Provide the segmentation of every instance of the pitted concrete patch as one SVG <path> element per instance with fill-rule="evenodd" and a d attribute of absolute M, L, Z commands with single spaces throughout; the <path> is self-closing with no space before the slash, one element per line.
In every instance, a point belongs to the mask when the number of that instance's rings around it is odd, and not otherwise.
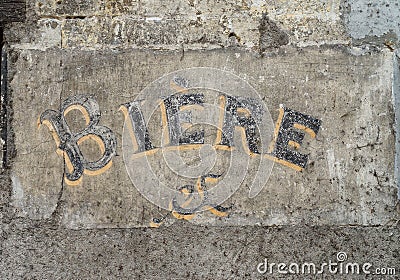
<path fill-rule="evenodd" d="M 289 38 L 287 34 L 282 30 L 280 30 L 278 26 L 276 24 L 270 20 L 266 14 L 264 14 L 260 22 L 259 31 L 260 29 L 260 42 L 259 44 L 261 53 L 267 49 L 275 48 L 279 48 L 280 46 L 287 45 L 289 42 Z"/>
<path fill-rule="evenodd" d="M 269 262 L 280 263 L 314 263 L 320 268 L 321 263 L 336 262 L 336 255 L 340 252 L 346 253 L 348 257 L 347 262 L 356 263 L 372 263 L 371 272 L 378 268 L 396 268 L 396 276 L 399 272 L 400 245 L 398 241 L 400 237 L 399 227 L 309 227 L 305 226 L 287 227 L 228 227 L 224 228 L 193 226 L 178 223 L 166 229 L 139 229 L 121 230 L 117 229 L 95 230 L 52 230 L 46 229 L 14 230 L 3 244 L 3 256 L 0 261 L 0 276 L 4 279 L 18 279 L 29 278 L 50 279 L 54 278 L 71 279 L 91 279 L 95 278 L 116 279 L 280 279 L 318 278 L 331 279 L 364 279 L 370 276 L 374 279 L 380 277 L 375 275 L 329 273 L 327 269 L 322 275 L 310 274 L 291 274 L 269 273 L 261 274 L 257 272 L 257 265 L 266 258 Z M 395 276 L 381 275 L 387 279 L 396 279 Z"/>
<path fill-rule="evenodd" d="M 398 38 L 400 35 L 400 4 L 398 1 L 384 0 L 371 1 L 355 0 L 346 0 L 344 5 L 347 11 L 344 15 L 345 20 L 349 34 L 354 39 L 365 39 L 368 41 L 374 37 L 377 41 L 377 37 L 386 36 L 384 43 L 394 46 L 398 42 Z"/>
<path fill-rule="evenodd" d="M 233 46 L 254 51 L 259 51 L 259 33 L 258 26 L 263 14 L 267 14 L 271 21 L 275 22 L 284 32 L 288 34 L 290 43 L 297 46 L 321 45 L 330 44 L 347 44 L 349 39 L 341 19 L 340 0 L 320 0 L 298 1 L 282 0 L 278 2 L 269 0 L 253 1 L 216 0 L 186 1 L 176 1 L 100 0 L 80 1 L 37 0 L 28 2 L 29 10 L 34 16 L 40 19 L 38 27 L 43 30 L 42 34 L 48 38 L 54 33 L 45 26 L 47 21 L 60 21 L 61 32 L 51 38 L 49 47 L 61 43 L 63 48 L 76 48 L 97 49 L 120 48 L 173 49 L 213 49 Z M 21 42 L 31 41 L 31 48 L 43 48 L 46 43 L 36 39 L 42 35 L 32 28 L 35 22 L 25 26 L 20 25 L 7 32 L 8 42 L 15 41 L 15 37 L 19 38 Z"/>
<path fill-rule="evenodd" d="M 394 118 L 392 99 L 392 54 L 388 52 L 375 53 L 367 56 L 352 56 L 341 50 L 308 49 L 301 52 L 287 47 L 280 57 L 258 58 L 250 54 L 231 51 L 175 52 L 126 51 L 122 52 L 86 52 L 21 50 L 17 61 L 9 66 L 16 71 L 11 84 L 13 94 L 15 143 L 18 152 L 11 170 L 18 187 L 13 202 L 19 209 L 21 215 L 34 219 L 49 218 L 57 208 L 62 217 L 62 225 L 68 228 L 111 228 L 147 227 L 154 218 L 167 216 L 170 223 L 176 220 L 165 211 L 161 211 L 144 199 L 129 180 L 121 154 L 121 138 L 124 116 L 118 110 L 121 105 L 131 101 L 148 84 L 167 73 L 183 68 L 209 66 L 230 71 L 248 81 L 262 97 L 272 115 L 272 120 L 277 121 L 279 104 L 322 120 L 321 130 L 314 139 L 306 138 L 300 151 L 309 155 L 309 163 L 302 173 L 280 164 L 275 165 L 267 185 L 255 199 L 248 198 L 248 182 L 244 182 L 239 190 L 224 205 L 233 205 L 229 216 L 221 218 L 206 213 L 196 216 L 191 222 L 199 224 L 228 225 L 294 225 L 306 222 L 315 225 L 383 225 L 394 219 L 397 190 L 394 175 L 394 137 L 392 129 Z M 117 150 L 112 166 L 104 173 L 94 176 L 84 175 L 81 183 L 75 186 L 65 185 L 63 157 L 56 153 L 56 144 L 46 126 L 38 126 L 38 118 L 46 109 L 59 110 L 61 102 L 78 94 L 90 95 L 98 102 L 101 113 L 100 124 L 111 129 L 116 136 Z M 137 173 L 141 177 L 147 171 L 138 166 Z M 75 120 L 77 126 L 84 118 L 78 114 Z M 61 200 L 64 208 L 58 209 Z"/>

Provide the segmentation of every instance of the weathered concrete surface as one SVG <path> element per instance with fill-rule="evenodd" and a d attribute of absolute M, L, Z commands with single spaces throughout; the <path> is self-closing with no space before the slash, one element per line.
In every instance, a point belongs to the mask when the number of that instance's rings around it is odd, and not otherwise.
<path fill-rule="evenodd" d="M 1 266 L 9 269 L 1 269 L 0 274 L 3 279 L 19 279 L 26 278 L 95 279 L 99 278 L 116 279 L 305 279 L 323 278 L 321 275 L 307 274 L 294 275 L 284 274 L 259 274 L 256 266 L 266 258 L 271 262 L 299 263 L 312 262 L 320 266 L 323 262 L 335 262 L 338 251 L 347 253 L 348 261 L 361 264 L 368 262 L 372 264 L 372 269 L 395 267 L 398 272 L 400 255 L 399 227 L 384 228 L 370 227 L 261 227 L 211 227 L 191 226 L 180 222 L 166 229 L 98 230 L 73 231 L 69 230 L 54 230 L 44 227 L 29 230 L 13 229 L 4 244 Z M 323 279 L 366 279 L 366 275 L 325 273 Z M 392 276 L 369 275 L 367 279 L 398 279 Z"/>
<path fill-rule="evenodd" d="M 260 29 L 263 19 L 263 15 L 267 15 L 284 32 L 288 34 L 290 44 L 299 46 L 348 43 L 349 38 L 344 27 L 341 22 L 341 9 L 339 0 L 309 1 L 305 2 L 289 1 L 204 1 L 95 1 L 87 1 L 83 3 L 76 1 L 37 0 L 27 2 L 31 19 L 37 19 L 29 25 L 14 25 L 15 30 L 8 30 L 8 40 L 24 47 L 37 48 L 59 46 L 66 48 L 86 48 L 90 49 L 107 48 L 183 49 L 208 49 L 235 46 L 254 51 L 260 51 L 259 39 Z M 39 28 L 31 28 L 37 24 Z M 49 23 L 53 28 L 48 28 Z"/>
<path fill-rule="evenodd" d="M 62 211 L 63 225 L 69 228 L 122 227 L 147 226 L 153 217 L 161 214 L 139 194 L 126 173 L 122 156 L 116 156 L 110 169 L 101 175 L 91 176 L 84 175 L 82 184 L 68 187 L 63 181 L 63 158 L 55 152 L 56 146 L 46 126 L 37 127 L 38 116 L 47 109 L 57 110 L 61 101 L 76 94 L 92 95 L 99 103 L 102 113 L 101 124 L 112 129 L 118 136 L 117 154 L 121 155 L 121 137 L 124 118 L 118 111 L 120 105 L 133 100 L 143 87 L 165 73 L 188 67 L 212 66 L 230 71 L 246 79 L 260 94 L 270 110 L 273 120 L 277 120 L 279 103 L 323 120 L 321 131 L 302 151 L 310 154 L 310 163 L 303 173 L 276 163 L 265 189 L 255 198 L 249 200 L 247 193 L 250 182 L 245 181 L 239 190 L 226 204 L 234 206 L 229 217 L 222 220 L 207 216 L 193 222 L 232 225 L 280 225 L 308 223 L 316 225 L 382 225 L 396 219 L 397 190 L 394 173 L 394 159 L 395 149 L 393 129 L 394 120 L 392 99 L 393 55 L 388 51 L 362 56 L 353 56 L 343 49 L 308 49 L 299 53 L 296 49 L 285 48 L 278 57 L 260 58 L 252 54 L 228 51 L 186 52 L 161 52 L 157 53 L 130 51 L 113 53 L 107 52 L 82 52 L 77 55 L 72 51 L 42 51 L 20 50 L 15 65 L 9 66 L 16 71 L 10 84 L 13 94 L 15 144 L 18 151 L 11 170 L 11 177 L 13 184 L 13 204 L 23 216 L 38 219 L 48 218 L 55 210 L 60 200 L 66 205 Z M 138 165 L 136 174 L 147 174 Z"/>
<path fill-rule="evenodd" d="M 344 6 L 348 9 L 348 13 L 344 14 L 346 25 L 350 36 L 361 44 L 364 39 L 364 42 L 385 44 L 390 48 L 395 48 L 398 42 L 398 38 L 400 35 L 400 4 L 398 1 L 382 0 L 374 1 L 352 0 L 346 0 Z"/>
<path fill-rule="evenodd" d="M 393 96 L 395 112 L 396 134 L 396 138 L 397 139 L 399 139 L 400 135 L 400 130 L 398 129 L 400 122 L 400 59 L 398 51 L 394 57 L 394 73 L 393 78 L 394 76 L 393 87 Z M 400 198 L 400 141 L 396 140 L 396 148 L 395 169 L 396 180 L 398 187 L 399 191 L 398 194 L 399 200 Z"/>
<path fill-rule="evenodd" d="M 0 7 L 0 24 L 3 25 L 6 23 L 13 22 L 23 21 L 25 18 L 25 1 L 21 0 L 5 0 L 7 1 L 2 1 Z"/>
<path fill-rule="evenodd" d="M 287 279 L 314 278 L 314 275 L 260 275 L 255 268 L 266 258 L 271 262 L 335 262 L 337 252 L 346 252 L 350 262 L 372 263 L 374 268 L 396 268 L 397 276 L 371 275 L 370 279 L 397 279 L 400 272 L 400 252 L 399 204 L 396 200 L 396 186 L 394 161 L 395 129 L 398 133 L 398 101 L 399 70 L 392 52 L 398 44 L 399 25 L 397 1 L 332 0 L 328 1 L 135 1 L 98 0 L 84 1 L 28 0 L 26 22 L 7 25 L 4 30 L 5 40 L 9 46 L 9 100 L 5 100 L 8 120 L 6 142 L 8 161 L 0 176 L 0 279 L 93 279 L 97 278 L 134 279 Z M 236 215 L 251 214 L 238 225 L 197 225 L 180 221 L 157 229 L 135 228 L 146 224 L 159 210 L 142 199 L 129 182 L 118 154 L 112 168 L 100 176 L 105 184 L 100 186 L 92 177 L 84 175 L 84 189 L 63 185 L 64 159 L 55 152 L 56 145 L 45 126 L 37 128 L 37 118 L 43 110 L 51 108 L 57 110 L 61 101 L 81 90 L 96 96 L 102 110 L 101 123 L 109 126 L 121 138 L 123 117 L 117 110 L 120 103 L 129 100 L 151 81 L 169 71 L 183 67 L 209 64 L 239 74 L 265 96 L 274 120 L 280 103 L 322 119 L 324 123 L 316 141 L 310 142 L 311 162 L 306 171 L 300 174 L 275 163 L 273 184 L 264 190 L 257 203 L 238 192 Z M 343 275 L 325 273 L 324 279 L 365 279 L 366 275 Z M 253 226 L 259 219 L 263 225 L 282 224 L 287 226 Z M 262 207 L 277 210 L 267 214 L 260 211 Z M 97 227 L 132 227 L 124 229 L 101 229 Z M 211 49 L 229 49 L 220 51 L 204 52 Z"/>

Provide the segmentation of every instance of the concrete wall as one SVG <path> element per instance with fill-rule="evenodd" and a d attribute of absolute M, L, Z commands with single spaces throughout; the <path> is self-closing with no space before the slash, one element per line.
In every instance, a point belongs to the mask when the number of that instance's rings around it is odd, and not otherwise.
<path fill-rule="evenodd" d="M 96 278 L 157 279 L 218 279 L 313 278 L 315 273 L 301 273 L 302 264 L 314 263 L 326 279 L 364 279 L 368 271 L 370 279 L 396 279 L 400 274 L 399 150 L 400 85 L 398 49 L 400 28 L 400 7 L 397 1 L 336 0 L 304 1 L 139 1 L 135 0 L 69 1 L 31 0 L 26 3 L 26 21 L 5 24 L 2 55 L 1 144 L 3 149 L 0 197 L 1 276 L 5 279 L 89 279 Z M 218 174 L 217 182 L 228 182 L 223 194 L 207 182 L 184 174 L 213 155 L 205 149 L 192 151 L 184 148 L 141 149 L 135 129 L 140 120 L 124 113 L 124 105 L 137 99 L 143 106 L 171 94 L 178 89 L 179 94 L 204 93 L 207 105 L 203 111 L 193 110 L 178 117 L 206 124 L 204 143 L 218 151 L 218 160 L 209 173 Z M 218 145 L 217 126 L 221 124 L 219 100 L 225 100 L 231 95 L 236 100 L 256 100 L 262 108 L 260 117 L 251 110 L 229 111 L 244 117 L 253 113 L 261 132 L 246 134 L 234 129 L 231 145 Z M 157 108 L 147 126 L 153 146 L 162 146 L 163 109 Z M 275 263 L 298 264 L 300 272 L 284 275 L 276 267 L 264 273 L 265 261 Z M 176 165 L 171 150 L 186 158 L 185 168 L 171 172 Z M 191 201 L 183 193 L 182 185 L 197 188 L 198 197 Z M 360 274 L 346 273 L 347 263 L 360 265 Z M 251 143 L 260 143 L 263 152 L 248 152 Z M 170 108 L 165 105 L 167 125 L 175 120 Z M 162 193 L 162 186 L 167 186 L 177 197 Z M 195 148 L 193 137 L 188 139 L 185 148 Z M 291 145 L 279 142 L 292 136 Z M 294 131 L 304 136 L 304 141 L 298 140 Z M 295 130 L 292 122 L 302 123 Z M 236 126 L 249 128 L 245 122 Z"/>

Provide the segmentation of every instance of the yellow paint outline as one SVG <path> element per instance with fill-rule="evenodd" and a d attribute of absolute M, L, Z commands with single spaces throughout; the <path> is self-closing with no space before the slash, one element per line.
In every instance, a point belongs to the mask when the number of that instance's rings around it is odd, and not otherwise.
<path fill-rule="evenodd" d="M 162 149 L 158 148 L 153 148 L 155 149 L 148 150 L 144 152 L 136 153 L 134 153 L 131 157 L 131 159 L 137 159 L 145 156 L 149 156 L 153 155 L 159 151 L 160 150 Z"/>
<path fill-rule="evenodd" d="M 268 152 L 267 154 L 263 154 L 264 157 L 275 162 L 283 165 L 293 169 L 299 172 L 303 170 L 303 168 L 297 165 L 292 163 L 275 157 L 271 155 L 274 149 L 282 122 L 284 115 L 284 108 L 282 105 L 279 109 L 279 115 L 275 126 L 273 138 L 269 146 Z M 299 149 L 300 145 L 298 143 L 293 141 L 289 141 L 288 145 L 295 147 L 296 148 L 297 144 Z"/>
<path fill-rule="evenodd" d="M 281 107 L 279 109 L 279 114 L 278 118 L 276 122 L 273 136 L 273 140 L 271 142 L 269 146 L 268 152 L 269 154 L 272 153 L 275 147 L 275 146 L 279 132 L 279 130 L 281 126 L 284 114 L 284 109 L 285 108 Z"/>
<path fill-rule="evenodd" d="M 151 227 L 154 228 L 158 228 L 162 225 L 162 221 L 161 223 L 156 223 L 152 221 L 149 223 L 150 228 Z"/>
<path fill-rule="evenodd" d="M 205 183 L 217 183 L 220 179 L 220 177 L 215 178 L 211 177 L 206 177 L 205 179 Z"/>
<path fill-rule="evenodd" d="M 65 181 L 67 185 L 72 186 L 76 186 L 81 184 L 83 180 L 83 179 L 82 175 L 78 180 L 74 181 L 70 181 L 65 175 L 64 177 L 64 181 Z"/>
<path fill-rule="evenodd" d="M 194 126 L 192 123 L 184 122 L 182 123 L 180 123 L 182 129 L 185 131 L 189 129 Z"/>
<path fill-rule="evenodd" d="M 171 202 L 170 200 L 169 207 L 171 212 L 173 216 L 177 219 L 179 219 L 190 220 L 194 218 L 195 214 L 191 214 L 183 215 L 185 214 L 180 214 L 176 211 L 173 210 L 172 200 Z M 181 207 L 183 207 L 182 205 Z"/>
<path fill-rule="evenodd" d="M 184 145 L 173 146 L 169 146 L 162 148 L 155 148 L 150 150 L 144 151 L 146 152 L 134 153 L 131 157 L 131 159 L 137 159 L 146 156 L 150 156 L 160 151 L 182 151 L 197 150 L 202 149 L 200 148 L 206 144 L 186 144 Z M 217 150 L 231 151 L 234 150 L 234 147 L 230 147 L 225 145 L 213 145 L 215 146 L 211 146 Z"/>
<path fill-rule="evenodd" d="M 84 174 L 86 174 L 92 176 L 99 175 L 105 172 L 112 167 L 113 162 L 112 161 L 111 159 L 105 166 L 98 170 L 94 171 L 89 170 L 85 169 L 84 170 Z"/>
<path fill-rule="evenodd" d="M 195 110 L 204 111 L 204 107 L 200 105 L 196 104 L 192 104 L 190 105 L 185 105 L 180 107 L 178 111 L 178 114 L 181 111 Z M 192 123 L 188 122 L 180 122 L 180 125 L 183 130 L 186 130 L 194 126 Z"/>
<path fill-rule="evenodd" d="M 219 144 L 222 140 L 222 136 L 223 124 L 225 116 L 226 98 L 224 95 L 220 95 L 219 100 L 219 105 L 220 110 L 219 121 L 217 129 L 217 134 L 214 147 L 221 147 L 220 149 L 223 150 L 231 151 L 235 148 L 232 146 L 223 145 Z M 240 126 L 234 126 L 234 131 L 238 131 L 239 130 L 240 135 L 241 133 L 241 138 L 242 146 L 246 154 L 247 153 L 249 157 L 254 157 L 258 154 L 252 152 L 249 148 L 246 135 L 245 128 Z M 251 113 L 248 109 L 240 107 L 235 110 L 239 113 L 243 114 L 247 117 L 251 117 Z M 225 148 L 221 148 L 223 147 L 227 147 Z"/>
<path fill-rule="evenodd" d="M 160 105 L 159 103 L 161 113 L 162 127 L 163 144 L 168 145 L 169 145 L 170 141 L 169 132 L 168 122 L 166 109 L 165 105 L 164 100 L 161 100 Z"/>
<path fill-rule="evenodd" d="M 67 167 L 70 173 L 74 171 L 74 168 L 69 157 L 67 153 L 58 148 L 60 145 L 61 141 L 57 134 L 55 129 L 51 122 L 47 120 L 40 122 L 40 117 L 39 115 L 38 124 L 38 129 L 40 128 L 41 124 L 45 125 L 49 130 L 55 142 L 57 147 L 56 152 L 58 155 L 62 156 Z M 98 144 L 103 156 L 105 152 L 105 148 L 104 143 L 99 136 L 93 134 L 89 134 L 84 136 L 77 141 L 77 145 L 78 145 L 89 139 L 94 140 Z M 100 169 L 95 171 L 91 171 L 86 169 L 84 169 L 83 173 L 90 176 L 100 175 L 112 167 L 112 159 L 105 166 Z M 68 186 L 76 186 L 82 183 L 83 175 L 77 180 L 73 181 L 69 180 L 65 175 L 64 180 Z M 85 118 L 88 126 L 90 118 Z M 87 113 L 85 108 L 77 105 L 76 107 L 83 108 L 86 113 Z M 67 108 L 65 115 L 73 109 L 69 110 Z M 78 110 L 78 108 L 73 108 Z M 90 116 L 87 114 L 88 117 Z"/>
<path fill-rule="evenodd" d="M 163 223 L 164 222 L 156 223 L 152 221 L 149 223 L 149 226 L 152 228 L 159 228 Z"/>
<path fill-rule="evenodd" d="M 305 131 L 307 133 L 313 138 L 317 137 L 316 136 L 315 132 L 311 129 L 303 125 L 296 123 L 294 123 L 293 126 L 294 128 Z"/>
<path fill-rule="evenodd" d="M 240 126 L 235 126 L 235 130 L 239 130 L 241 135 L 241 138 L 242 146 L 246 154 L 247 153 L 250 157 L 254 158 L 257 154 L 252 152 L 249 148 L 249 146 L 247 142 L 246 131 L 245 133 L 245 128 Z"/>
<path fill-rule="evenodd" d="M 300 171 L 299 172 L 303 170 L 303 168 L 297 165 L 292 163 L 275 157 L 269 154 L 263 154 L 264 157 L 275 162 L 283 165 L 293 169 L 296 171 Z"/>
<path fill-rule="evenodd" d="M 184 144 L 186 145 L 170 146 L 164 147 L 163 150 L 168 151 L 184 151 L 197 150 L 201 149 L 204 144 Z"/>
<path fill-rule="evenodd" d="M 229 213 L 227 212 L 220 211 L 215 208 L 211 206 L 204 206 L 204 208 L 202 209 L 210 211 L 213 214 L 219 217 L 224 217 L 228 216 Z"/>
<path fill-rule="evenodd" d="M 192 104 L 188 105 L 184 105 L 179 107 L 179 111 L 197 110 L 204 111 L 204 107 L 198 104 Z"/>
<path fill-rule="evenodd" d="M 245 117 L 249 118 L 251 116 L 251 112 L 246 108 L 240 107 L 236 109 L 237 113 L 239 113 L 245 115 Z"/>
<path fill-rule="evenodd" d="M 220 111 L 217 130 L 217 135 L 215 141 L 215 145 L 218 145 L 223 146 L 219 143 L 221 143 L 222 139 L 222 133 L 224 120 L 225 116 L 225 112 L 226 98 L 223 94 L 219 98 L 219 105 Z M 222 145 L 224 146 L 226 145 Z"/>
<path fill-rule="evenodd" d="M 38 129 L 40 128 L 41 124 L 45 125 L 49 130 L 56 143 L 56 148 L 57 146 L 56 152 L 59 156 L 63 157 L 65 163 L 69 171 L 69 172 L 73 172 L 74 169 L 67 153 L 58 148 L 60 145 L 61 141 L 57 134 L 55 129 L 51 122 L 47 120 L 42 121 L 42 124 L 40 121 L 40 117 L 39 115 L 38 124 Z M 82 177 L 75 181 L 71 181 L 65 176 L 64 175 L 64 180 L 66 184 L 71 186 L 75 186 L 79 185 L 82 181 Z"/>
<path fill-rule="evenodd" d="M 201 185 L 201 177 L 199 177 L 196 183 L 197 191 L 201 199 L 204 199 L 204 193 L 203 189 Z"/>
<path fill-rule="evenodd" d="M 217 150 L 230 151 L 236 150 L 235 149 L 235 147 L 226 145 L 216 145 L 212 146 Z"/>
<path fill-rule="evenodd" d="M 61 141 L 55 129 L 49 120 L 45 120 L 41 122 L 40 121 L 40 117 L 39 115 L 38 124 L 38 129 L 40 128 L 41 124 L 46 125 L 44 126 L 48 127 L 49 131 L 51 134 L 56 143 L 57 149 L 58 150 L 59 150 L 58 148 L 60 145 Z"/>
<path fill-rule="evenodd" d="M 65 118 L 67 115 L 67 114 L 74 110 L 77 110 L 81 112 L 85 119 L 86 126 L 87 125 L 89 125 L 90 121 L 90 116 L 87 110 L 87 109 L 82 106 L 78 104 L 75 104 L 68 106 L 66 110 L 65 110 L 63 114 Z"/>
<path fill-rule="evenodd" d="M 139 149 L 139 148 L 134 131 L 133 125 L 131 119 L 130 121 L 130 116 L 128 110 L 126 106 L 121 105 L 118 111 L 121 111 L 123 114 L 125 119 L 125 123 L 128 122 L 128 129 L 129 133 L 133 146 L 134 152 L 138 151 Z"/>
<path fill-rule="evenodd" d="M 290 140 L 289 139 L 288 146 L 290 146 L 295 149 L 296 149 L 296 150 L 300 148 L 300 144 L 297 142 Z"/>
<path fill-rule="evenodd" d="M 170 84 L 170 89 L 176 91 L 173 93 L 184 93 L 189 92 L 187 91 L 190 89 L 186 88 L 180 86 L 176 83 L 175 83 L 173 79 L 171 79 Z"/>

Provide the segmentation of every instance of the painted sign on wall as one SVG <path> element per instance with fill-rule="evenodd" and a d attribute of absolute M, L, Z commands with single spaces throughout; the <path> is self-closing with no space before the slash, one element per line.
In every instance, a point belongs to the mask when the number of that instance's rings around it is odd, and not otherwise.
<path fill-rule="evenodd" d="M 133 184 L 147 200 L 164 209 L 168 209 L 177 218 L 190 220 L 197 212 L 207 210 L 218 216 L 225 216 L 228 208 L 221 206 L 239 187 L 254 162 L 257 168 L 252 167 L 253 175 L 249 196 L 254 197 L 259 193 L 268 180 L 274 162 L 284 165 L 297 171 L 301 171 L 307 166 L 308 154 L 299 151 L 305 137 L 315 138 L 321 126 L 321 121 L 313 117 L 282 106 L 279 109 L 279 116 L 274 125 L 265 102 L 247 82 L 230 73 L 212 68 L 191 68 L 168 74 L 150 84 L 131 102 L 119 106 L 125 117 L 125 123 L 123 133 L 123 151 L 125 166 Z M 39 124 L 47 125 L 57 145 L 57 152 L 64 157 L 66 166 L 65 181 L 68 185 L 80 185 L 85 174 L 90 175 L 100 174 L 111 168 L 113 158 L 117 152 L 116 136 L 112 129 L 101 125 L 101 113 L 98 103 L 92 96 L 76 95 L 63 101 L 59 110 L 49 109 L 40 114 Z M 81 151 L 80 145 L 91 138 L 102 154 L 97 160 L 88 160 Z M 79 110 L 86 125 L 79 130 L 73 130 L 66 118 L 74 110 Z M 155 220 L 153 224 L 158 225 L 162 220 Z"/>

